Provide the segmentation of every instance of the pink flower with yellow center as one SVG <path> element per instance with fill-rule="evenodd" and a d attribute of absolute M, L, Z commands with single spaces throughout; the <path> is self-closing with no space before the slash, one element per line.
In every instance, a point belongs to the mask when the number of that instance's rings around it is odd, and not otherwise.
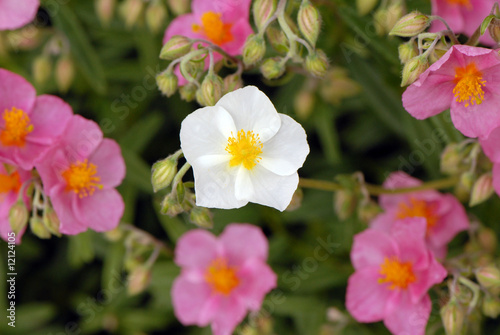
<path fill-rule="evenodd" d="M 165 32 L 163 43 L 166 43 L 173 35 L 180 35 L 195 39 L 203 39 L 216 45 L 232 56 L 241 54 L 245 42 L 248 36 L 253 33 L 249 20 L 250 0 L 219 0 L 215 1 L 197 0 L 193 0 L 191 5 L 192 13 L 182 15 L 174 19 L 167 28 Z M 221 60 L 222 56 L 215 52 L 214 57 L 215 61 Z M 184 85 L 187 81 L 179 75 L 180 81 L 180 85 Z"/>
<path fill-rule="evenodd" d="M 172 297 L 175 315 L 183 325 L 196 325 L 203 327 L 211 324 L 213 333 L 217 335 L 228 335 L 232 334 L 237 325 L 243 320 L 248 311 L 258 311 L 261 307 L 265 295 L 272 289 L 276 287 L 277 279 L 276 275 L 266 263 L 268 252 L 268 242 L 261 230 L 251 224 L 229 224 L 218 238 L 206 231 L 201 229 L 192 230 L 181 237 L 177 244 L 175 252 L 175 261 L 182 269 L 181 274 L 174 282 L 172 289 Z"/>
<path fill-rule="evenodd" d="M 0 161 L 28 170 L 32 169 L 36 161 L 42 157 L 58 139 L 64 130 L 73 113 L 71 107 L 59 98 L 51 95 L 44 95 L 37 97 L 34 87 L 21 76 L 0 68 Z"/>
<path fill-rule="evenodd" d="M 397 221 L 388 232 L 374 229 L 368 229 L 354 237 L 354 242 L 351 252 L 351 260 L 356 272 L 348 280 L 346 299 L 346 307 L 353 317 L 360 322 L 377 322 L 383 320 L 386 327 L 394 334 L 424 335 L 426 323 L 431 311 L 431 301 L 427 292 L 432 286 L 442 282 L 447 275 L 445 268 L 437 262 L 432 253 L 427 249 L 425 241 L 426 223 L 423 218 L 408 218 Z"/>
<path fill-rule="evenodd" d="M 420 217 L 425 219 L 426 225 L 426 240 L 428 247 L 438 259 L 444 259 L 446 255 L 448 243 L 460 232 L 469 228 L 469 221 L 464 208 L 460 202 L 451 194 L 443 194 L 433 190 L 401 194 L 387 195 L 380 196 L 379 201 L 384 213 L 378 215 L 370 224 L 371 228 L 388 232 L 396 222 L 402 219 Z M 391 174 L 383 184 L 385 188 L 392 189 L 414 187 L 419 186 L 422 182 L 419 180 L 411 177 L 403 172 L 396 172 Z"/>
<path fill-rule="evenodd" d="M 498 109 L 500 102 L 500 86 L 497 79 L 500 74 L 500 57 L 496 50 L 462 45 L 455 45 L 435 63 L 430 66 L 419 78 L 416 82 L 409 86 L 403 94 L 403 105 L 408 112 L 417 119 L 424 119 L 436 115 L 450 107 L 452 121 L 456 128 L 468 137 L 487 137 L 492 130 L 500 126 L 500 113 Z"/>
<path fill-rule="evenodd" d="M 31 173 L 27 171 L 3 164 L 0 164 L 0 237 L 7 241 L 8 239 L 8 234 L 12 232 L 9 222 L 9 213 L 12 206 L 16 203 L 19 198 L 19 193 L 22 189 L 23 183 L 27 182 L 31 177 Z M 22 199 L 29 209 L 29 199 L 25 192 Z M 16 235 L 16 241 L 19 242 L 25 230 L 24 229 Z M 25 187 L 24 191 L 27 191 Z"/>
<path fill-rule="evenodd" d="M 11 30 L 19 28 L 27 24 L 32 21 L 35 17 L 39 6 L 40 5 L 39 0 L 0 0 L 0 30 Z"/>
<path fill-rule="evenodd" d="M 55 211 L 60 221 L 60 232 L 64 234 L 77 234 L 90 228 L 99 232 L 111 230 L 117 226 L 123 214 L 124 204 L 121 196 L 115 189 L 121 182 L 125 175 L 125 165 L 119 145 L 115 141 L 108 139 L 103 139 L 103 135 L 97 124 L 76 114 L 70 121 L 60 140 L 36 166 L 42 180 L 45 192 L 51 199 Z"/>
<path fill-rule="evenodd" d="M 449 25 L 452 30 L 457 34 L 462 33 L 468 36 L 472 36 L 476 30 L 481 24 L 485 17 L 488 16 L 496 0 L 431 0 L 432 6 L 432 15 L 441 16 Z M 447 29 L 444 24 L 438 20 L 434 20 L 432 24 L 430 31 L 439 31 Z M 480 39 L 481 42 L 488 45 L 492 45 L 495 43 L 489 35 L 487 31 Z"/>

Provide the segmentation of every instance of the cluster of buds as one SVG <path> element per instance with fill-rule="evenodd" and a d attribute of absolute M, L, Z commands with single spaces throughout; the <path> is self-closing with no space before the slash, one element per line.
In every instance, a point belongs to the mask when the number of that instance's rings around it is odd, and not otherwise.
<path fill-rule="evenodd" d="M 195 195 L 189 188 L 193 187 L 192 183 L 184 183 L 182 179 L 191 166 L 187 162 L 177 171 L 178 162 L 182 154 L 180 150 L 166 158 L 155 163 L 152 167 L 152 183 L 154 192 L 167 189 L 168 193 L 164 196 L 160 206 L 160 213 L 172 217 L 176 216 L 183 213 L 187 213 L 189 221 L 197 226 L 204 228 L 211 228 L 213 225 L 212 214 L 207 208 L 195 206 Z"/>
<path fill-rule="evenodd" d="M 403 0 L 391 0 L 382 2 L 373 15 L 375 29 L 378 35 L 385 35 L 391 31 L 398 21 L 403 15 L 405 11 L 405 5 Z M 375 5 L 369 1 L 359 1 L 358 10 L 360 12 L 364 12 Z M 366 4 L 362 2 L 367 2 Z"/>

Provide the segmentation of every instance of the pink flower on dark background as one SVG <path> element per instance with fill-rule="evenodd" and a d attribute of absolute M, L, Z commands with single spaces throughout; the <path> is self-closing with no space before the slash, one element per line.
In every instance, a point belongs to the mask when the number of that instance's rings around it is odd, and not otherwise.
<path fill-rule="evenodd" d="M 268 252 L 268 242 L 261 230 L 251 224 L 229 224 L 218 238 L 207 231 L 200 229 L 193 230 L 180 237 L 175 252 L 175 261 L 182 269 L 181 275 L 175 280 L 172 289 L 172 296 L 175 315 L 183 325 L 197 325 L 202 327 L 211 324 L 214 335 L 228 335 L 232 334 L 237 325 L 243 320 L 248 310 L 255 311 L 259 310 L 266 294 L 272 289 L 276 287 L 277 278 L 275 274 L 266 263 Z"/>
<path fill-rule="evenodd" d="M 32 21 L 35 17 L 39 6 L 40 5 L 39 0 L 0 0 L 0 30 L 11 30 L 19 28 L 27 24 Z"/>

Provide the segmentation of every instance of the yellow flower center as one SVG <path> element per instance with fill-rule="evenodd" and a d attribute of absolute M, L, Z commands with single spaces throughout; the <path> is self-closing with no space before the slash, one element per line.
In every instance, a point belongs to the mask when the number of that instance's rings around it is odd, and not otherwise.
<path fill-rule="evenodd" d="M 417 217 L 422 217 L 426 219 L 428 229 L 436 225 L 440 218 L 436 213 L 437 209 L 436 204 L 413 198 L 410 198 L 410 203 L 402 202 L 398 205 L 398 210 L 396 213 L 396 218 L 401 219 Z"/>
<path fill-rule="evenodd" d="M 237 137 L 232 136 L 228 138 L 228 143 L 225 150 L 232 155 L 229 164 L 233 167 L 241 164 L 250 171 L 261 159 L 260 154 L 261 154 L 263 145 L 260 141 L 259 135 L 253 133 L 253 131 L 245 132 L 242 128 L 237 134 Z"/>
<path fill-rule="evenodd" d="M 12 107 L 11 110 L 6 109 L 3 114 L 3 119 L 5 122 L 4 129 L 0 129 L 0 142 L 5 146 L 11 146 L 24 147 L 25 143 L 25 139 L 28 134 L 33 131 L 34 128 L 29 117 L 23 110 Z"/>
<path fill-rule="evenodd" d="M 447 0 L 448 4 L 453 5 L 457 5 L 465 7 L 469 10 L 473 9 L 472 8 L 472 4 L 471 6 L 470 0 Z"/>
<path fill-rule="evenodd" d="M 233 36 L 231 33 L 232 24 L 224 23 L 221 19 L 222 14 L 209 11 L 201 15 L 201 26 L 197 24 L 193 24 L 192 27 L 193 32 L 200 32 L 205 34 L 208 40 L 212 42 L 217 45 L 222 45 L 233 40 Z"/>
<path fill-rule="evenodd" d="M 205 274 L 205 280 L 211 287 L 214 293 L 218 293 L 228 296 L 239 284 L 239 279 L 236 274 L 237 268 L 228 266 L 226 258 L 218 258 L 212 261 Z"/>
<path fill-rule="evenodd" d="M 465 107 L 467 107 L 471 104 L 481 104 L 484 98 L 484 92 L 482 88 L 485 85 L 486 81 L 482 80 L 482 73 L 479 71 L 474 63 L 472 63 L 463 68 L 455 68 L 455 87 L 453 90 L 457 102 L 461 102 L 465 101 Z"/>
<path fill-rule="evenodd" d="M 378 279 L 379 284 L 389 283 L 391 291 L 398 288 L 406 289 L 410 283 L 415 282 L 416 278 L 413 272 L 411 262 L 400 262 L 397 257 L 393 257 L 389 258 L 385 257 L 384 259 L 384 263 L 380 265 L 380 269 L 379 274 L 384 277 Z"/>
<path fill-rule="evenodd" d="M 89 164 L 87 159 L 82 162 L 79 161 L 76 163 L 71 164 L 69 168 L 62 173 L 62 177 L 66 180 L 66 190 L 75 192 L 81 198 L 91 195 L 95 192 L 95 188 L 102 189 L 102 185 L 97 183 L 100 181 L 100 177 L 96 176 L 97 172 L 97 166 L 91 163 Z"/>
<path fill-rule="evenodd" d="M 18 193 L 22 185 L 19 173 L 16 171 L 9 175 L 10 174 L 1 174 L 0 172 L 0 194 L 4 193 L 8 193 L 12 191 L 16 193 Z"/>

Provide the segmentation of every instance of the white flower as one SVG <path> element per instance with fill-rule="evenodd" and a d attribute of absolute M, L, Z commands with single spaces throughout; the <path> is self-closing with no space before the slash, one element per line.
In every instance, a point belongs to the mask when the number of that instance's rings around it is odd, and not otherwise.
<path fill-rule="evenodd" d="M 242 207 L 249 202 L 270 206 L 282 211 L 288 206 L 299 181 L 297 170 L 302 166 L 309 151 L 306 134 L 301 125 L 288 116 L 277 112 L 269 98 L 254 86 L 248 86 L 226 94 L 221 98 L 215 106 L 198 109 L 186 117 L 181 126 L 180 137 L 182 150 L 186 159 L 193 167 L 195 183 L 196 204 L 205 207 L 229 209 Z"/>

